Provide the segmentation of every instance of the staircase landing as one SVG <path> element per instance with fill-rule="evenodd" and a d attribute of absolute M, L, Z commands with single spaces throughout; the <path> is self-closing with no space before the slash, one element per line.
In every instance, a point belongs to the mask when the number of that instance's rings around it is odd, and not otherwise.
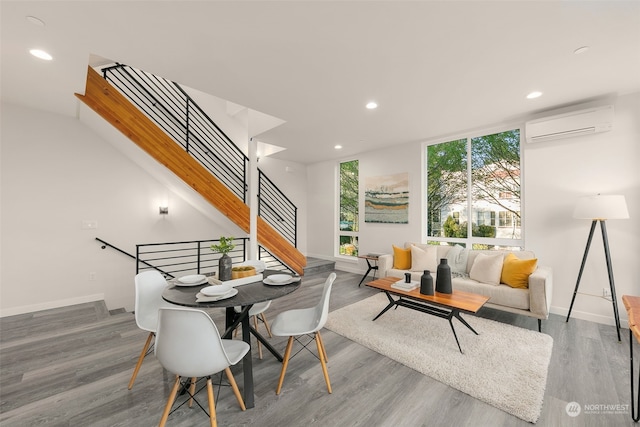
<path fill-rule="evenodd" d="M 335 261 L 331 261 L 318 258 L 307 257 L 307 263 L 304 269 L 304 274 L 307 275 L 333 271 L 335 268 Z"/>

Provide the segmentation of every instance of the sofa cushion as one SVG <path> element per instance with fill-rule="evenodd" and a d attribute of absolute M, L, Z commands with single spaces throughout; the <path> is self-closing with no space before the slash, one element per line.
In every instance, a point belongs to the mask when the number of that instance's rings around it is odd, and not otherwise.
<path fill-rule="evenodd" d="M 394 254 L 394 260 L 393 269 L 408 270 L 411 268 L 411 249 L 409 248 L 405 249 L 392 245 Z"/>
<path fill-rule="evenodd" d="M 469 250 L 459 245 L 455 245 L 450 248 L 446 255 L 446 257 L 452 273 L 458 273 L 464 275 L 467 273 L 467 261 Z"/>
<path fill-rule="evenodd" d="M 416 245 L 412 245 L 410 248 L 411 256 L 411 271 L 421 271 L 428 270 L 434 272 L 437 268 L 437 246 L 427 246 L 426 248 L 422 248 Z"/>
<path fill-rule="evenodd" d="M 452 286 L 454 290 L 474 293 L 489 297 L 488 303 L 517 309 L 530 310 L 530 297 L 528 289 L 512 288 L 506 285 L 492 285 L 475 281 L 476 280 L 461 278 L 452 278 Z"/>
<path fill-rule="evenodd" d="M 501 254 L 491 256 L 481 253 L 476 256 L 476 257 L 469 273 L 470 278 L 479 282 L 487 283 L 493 285 L 499 285 L 503 266 L 503 255 Z"/>
<path fill-rule="evenodd" d="M 504 260 L 501 277 L 501 282 L 515 288 L 528 288 L 528 278 L 535 270 L 537 266 L 537 260 L 536 258 L 524 260 L 519 259 L 515 254 L 511 253 L 504 258 Z"/>

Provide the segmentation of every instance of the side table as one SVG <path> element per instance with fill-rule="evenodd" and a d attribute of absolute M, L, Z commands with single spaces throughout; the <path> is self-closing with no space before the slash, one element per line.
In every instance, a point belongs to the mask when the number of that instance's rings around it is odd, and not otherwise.
<path fill-rule="evenodd" d="M 634 382 L 634 370 L 633 345 L 634 337 L 640 343 L 640 297 L 636 296 L 623 295 L 622 300 L 628 314 L 629 324 L 629 333 L 630 371 L 631 397 L 631 416 L 634 422 L 638 422 L 640 419 L 640 390 L 635 391 Z M 640 374 L 639 372 L 638 381 L 640 384 Z M 637 406 L 634 404 L 637 397 Z"/>
<path fill-rule="evenodd" d="M 368 254 L 359 256 L 357 257 L 366 261 L 368 268 L 358 285 L 360 287 L 361 285 L 367 277 L 369 273 L 373 270 L 374 271 L 373 276 L 374 280 L 376 273 L 378 269 L 377 261 L 378 262 L 379 255 L 375 254 Z"/>

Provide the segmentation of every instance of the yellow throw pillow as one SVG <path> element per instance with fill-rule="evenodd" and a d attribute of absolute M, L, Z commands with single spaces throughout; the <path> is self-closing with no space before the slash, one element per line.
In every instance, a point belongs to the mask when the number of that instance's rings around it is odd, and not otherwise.
<path fill-rule="evenodd" d="M 411 249 L 409 248 L 405 249 L 397 247 L 392 244 L 394 256 L 394 262 L 393 267 L 394 269 L 407 270 L 411 269 Z"/>
<path fill-rule="evenodd" d="M 532 259 L 522 260 L 512 253 L 509 253 L 504 259 L 503 267 L 501 277 L 501 282 L 515 288 L 528 288 L 528 278 L 535 270 L 537 266 L 537 259 Z"/>

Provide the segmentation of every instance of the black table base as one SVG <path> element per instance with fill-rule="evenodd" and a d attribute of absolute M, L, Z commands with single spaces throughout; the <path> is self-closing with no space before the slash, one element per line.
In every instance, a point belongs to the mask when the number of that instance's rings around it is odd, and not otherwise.
<path fill-rule="evenodd" d="M 444 309 L 439 307 L 435 307 L 427 304 L 407 299 L 401 297 L 397 300 L 394 300 L 389 292 L 384 291 L 390 303 L 377 315 L 373 318 L 373 322 L 386 312 L 393 307 L 401 306 L 432 315 L 437 317 L 444 318 L 448 320 L 460 352 L 464 354 L 461 348 L 452 320 L 455 317 L 464 325 L 475 334 L 480 335 L 461 317 L 459 309 Z"/>
<path fill-rule="evenodd" d="M 378 265 L 372 265 L 370 262 L 369 258 L 364 258 L 367 264 L 368 268 L 366 272 L 359 283 L 358 287 L 362 286 L 361 285 L 367 277 L 372 270 L 374 271 L 373 275 L 373 279 L 375 279 L 376 273 L 378 269 Z"/>
<path fill-rule="evenodd" d="M 174 304 L 190 307 L 201 308 L 225 308 L 225 331 L 220 335 L 225 339 L 231 339 L 233 331 L 240 325 L 242 329 L 242 340 L 251 346 L 251 335 L 255 336 L 273 355 L 281 363 L 283 359 L 282 355 L 250 324 L 249 310 L 257 303 L 273 300 L 284 296 L 296 290 L 300 286 L 301 280 L 289 284 L 280 286 L 269 286 L 260 281 L 237 286 L 238 294 L 231 298 L 209 302 L 197 303 L 196 296 L 199 291 L 208 284 L 188 287 L 171 285 L 163 291 L 163 299 Z M 242 360 L 244 383 L 244 397 L 246 408 L 254 408 L 254 393 L 253 374 L 252 351 L 249 351 Z M 264 277 L 282 272 L 273 270 L 267 270 L 263 273 Z M 235 311 L 235 307 L 242 307 L 239 313 Z"/>

